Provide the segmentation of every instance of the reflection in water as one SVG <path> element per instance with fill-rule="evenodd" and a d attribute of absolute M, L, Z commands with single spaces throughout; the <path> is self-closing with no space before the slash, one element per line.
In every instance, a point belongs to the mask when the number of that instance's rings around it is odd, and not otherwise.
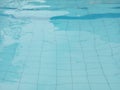
<path fill-rule="evenodd" d="M 15 0 L 3 0 L 5 1 L 0 1 L 0 3 L 5 3 L 5 4 L 1 6 L 12 6 L 11 8 L 7 8 L 0 10 L 0 82 L 7 81 L 7 80 L 10 81 L 16 81 L 19 76 L 20 65 L 19 67 L 19 65 L 15 65 L 14 62 L 15 60 L 14 59 L 16 55 L 16 51 L 18 50 L 19 44 L 18 42 L 22 34 L 21 35 L 22 31 L 21 30 L 24 25 L 27 24 L 27 19 L 18 19 L 14 17 L 15 16 L 11 14 L 7 14 L 4 12 L 10 9 L 15 9 L 17 6 L 15 2 L 13 2 Z M 14 3 L 14 5 L 12 4 Z"/>
<path fill-rule="evenodd" d="M 0 50 L 0 74 L 3 73 L 4 73 L 4 76 L 1 75 L 0 77 L 0 81 L 5 81 L 6 79 L 9 80 L 7 79 L 15 80 L 16 78 L 17 76 L 18 78 L 18 73 L 17 75 L 18 70 L 16 70 L 20 67 L 19 66 L 15 66 L 13 63 L 13 60 L 16 54 L 16 50 L 18 46 L 18 44 L 16 43 L 14 44 L 12 44 L 5 47 Z M 10 75 L 10 78 L 8 74 L 11 73 L 12 73 L 16 75 L 15 77 L 11 77 Z M 7 75 L 7 78 L 6 76 Z"/>
<path fill-rule="evenodd" d="M 0 13 L 0 81 L 9 80 L 11 77 L 12 79 L 10 80 L 13 80 L 19 77 L 19 66 L 14 65 L 13 62 L 16 55 L 16 51 L 18 50 L 19 43 L 16 43 L 16 42 L 21 36 L 21 28 L 25 25 L 27 20 L 25 19 L 18 19 L 13 16 L 15 15 L 9 14 L 5 14 L 5 11 L 9 10 L 13 10 L 20 9 L 23 4 L 24 6 L 26 0 L 3 0 L 5 1 L 0 1 L 1 4 L 0 9 L 1 10 Z M 69 12 L 69 14 L 64 16 L 56 16 L 51 18 L 51 21 L 53 25 L 59 29 L 57 30 L 65 30 L 65 29 L 67 22 L 66 22 L 68 19 L 71 23 L 70 22 L 71 26 L 66 30 L 74 31 L 72 30 L 79 30 L 88 32 L 90 32 L 85 29 L 76 28 L 80 25 L 78 24 L 83 24 L 78 22 L 81 21 L 79 20 L 86 21 L 106 18 L 109 19 L 116 18 L 120 18 L 120 13 L 111 13 L 107 12 L 107 11 L 102 14 L 97 13 L 93 14 L 89 14 L 81 15 L 82 12 L 84 13 L 85 12 L 88 10 L 89 10 L 88 4 L 83 4 L 83 2 L 92 3 L 99 3 L 93 0 L 87 0 L 81 1 L 83 0 L 77 0 L 75 3 L 75 0 L 69 0 L 71 1 L 65 0 L 59 0 L 59 2 L 56 2 L 56 0 L 46 0 L 46 2 L 44 3 L 32 0 L 31 0 L 26 4 L 29 5 L 36 6 L 34 7 L 22 8 L 21 11 L 30 11 L 49 10 L 56 10 L 54 11 L 60 10 L 58 11 L 63 10 Z M 115 28 L 114 33 L 109 33 L 109 36 L 111 40 L 111 42 L 119 42 L 119 40 L 118 40 L 120 37 L 118 29 L 116 29 Z M 101 29 L 101 31 L 96 29 L 95 30 L 96 34 L 100 35 L 102 38 L 106 38 L 106 36 L 104 36 L 104 31 L 105 33 L 106 29 Z M 44 4 L 49 6 L 51 7 L 37 7 L 40 5 L 44 5 Z M 71 10 L 71 6 L 73 6 L 73 7 Z M 81 12 L 80 10 L 84 10 Z M 76 15 L 79 14 L 79 16 Z M 88 25 L 87 23 L 86 26 Z M 102 2 L 98 2 L 100 3 Z M 103 1 L 102 3 L 104 3 Z M 63 20 L 67 20 L 65 21 Z"/>
<path fill-rule="evenodd" d="M 30 5 L 34 5 L 37 6 L 42 5 L 42 3 L 37 1 L 36 2 L 32 1 L 31 1 L 26 4 Z"/>
<path fill-rule="evenodd" d="M 112 8 L 109 7 L 112 7 L 108 5 L 108 7 L 105 7 L 98 6 L 98 8 L 88 7 L 90 8 L 86 7 L 85 10 L 84 7 L 80 7 L 83 8 L 83 9 L 79 9 L 79 8 L 75 10 L 73 9 L 67 9 L 65 10 L 69 12 L 70 13 L 66 15 L 56 16 L 51 17 L 50 21 L 52 22 L 57 29 L 57 30 L 62 31 L 62 30 L 66 30 L 66 28 L 65 28 L 67 24 L 67 22 L 70 22 L 70 26 L 69 24 L 67 31 L 85 31 L 89 32 L 94 33 L 94 32 L 88 29 L 85 29 L 86 26 L 91 26 L 89 25 L 90 23 L 88 22 L 92 22 L 93 23 L 93 27 L 97 27 L 97 29 L 95 29 L 95 33 L 101 37 L 104 41 L 109 41 L 106 39 L 108 36 L 104 34 L 108 32 L 109 34 L 110 42 L 114 42 L 118 43 L 120 42 L 119 38 L 120 40 L 120 34 L 119 36 L 120 32 L 119 25 L 116 25 L 117 23 L 118 21 L 116 20 L 120 18 L 120 14 L 119 11 L 113 10 L 115 11 L 111 12 Z M 113 18 L 115 23 L 116 22 L 116 24 L 114 23 L 113 24 L 108 23 L 105 24 L 107 25 L 104 25 L 105 23 L 103 23 L 104 21 L 105 20 L 109 22 L 109 20 L 113 20 Z M 80 25 L 84 26 L 81 30 L 79 27 Z M 89 11 L 92 11 L 94 12 L 93 13 L 89 13 Z M 107 3 L 107 1 L 103 2 L 100 3 Z M 113 28 L 109 28 L 109 25 L 110 24 L 110 26 Z M 94 11 L 95 9 L 97 12 L 95 12 Z M 98 12 L 97 9 L 98 10 L 101 12 Z M 54 7 L 51 3 L 50 5 L 52 5 Z M 98 24 L 97 25 L 97 26 L 94 25 Z M 111 2 L 112 3 L 115 1 Z M 114 26 L 114 31 L 113 29 Z M 117 8 L 119 8 L 118 6 Z M 104 7 L 104 11 L 103 10 Z M 99 24 L 100 22 L 100 26 Z M 87 23 L 84 23 L 85 22 Z M 101 27 L 98 27 L 99 26 Z M 105 27 L 106 26 L 108 27 Z"/>
<path fill-rule="evenodd" d="M 74 19 L 79 20 L 77 19 L 84 20 L 95 19 L 108 18 L 120 18 L 120 13 L 107 13 L 103 14 L 91 14 L 83 16 L 60 16 L 52 17 L 51 20 L 56 20 L 61 19 L 65 20 L 63 19 L 68 20 L 76 20 Z"/>
<path fill-rule="evenodd" d="M 26 2 L 26 0 L 0 0 L 0 7 L 5 7 L 3 6 L 8 7 L 14 8 L 12 7 L 16 8 L 19 8 L 23 6 Z"/>
<path fill-rule="evenodd" d="M 114 7 L 111 9 L 120 9 L 120 7 Z"/>
<path fill-rule="evenodd" d="M 96 29 L 93 29 L 95 30 L 95 34 L 99 35 L 101 38 L 102 39 L 106 41 L 108 41 L 106 38 L 109 36 L 106 36 L 107 31 L 109 35 L 110 42 L 113 42 L 120 43 L 120 32 L 119 25 L 116 25 L 115 22 L 111 23 L 112 24 L 108 24 L 104 25 L 106 24 L 101 20 L 101 21 L 97 19 L 93 20 L 95 19 L 89 19 L 94 21 L 89 21 L 92 22 L 92 23 Z M 66 27 L 67 23 L 67 21 L 71 23 L 68 25 L 69 29 L 68 27 L 67 31 L 84 31 L 94 33 L 92 29 L 91 31 L 91 27 L 89 31 L 89 28 L 86 27 L 89 26 L 87 27 L 91 26 L 89 24 L 91 23 L 87 23 L 87 19 L 81 19 L 83 20 L 79 19 L 69 19 L 71 18 L 67 19 L 63 20 L 65 19 L 54 19 L 54 16 L 51 20 L 51 23 L 53 23 L 57 29 L 56 30 L 62 31 L 66 30 L 65 27 Z M 80 29 L 79 27 L 80 25 L 84 27 Z M 84 20 L 86 21 L 83 21 Z M 104 27 L 105 26 L 107 27 Z"/>
<path fill-rule="evenodd" d="M 2 17 L 6 17 L 15 18 L 15 16 L 11 14 L 8 14 L 0 13 L 1 18 Z"/>

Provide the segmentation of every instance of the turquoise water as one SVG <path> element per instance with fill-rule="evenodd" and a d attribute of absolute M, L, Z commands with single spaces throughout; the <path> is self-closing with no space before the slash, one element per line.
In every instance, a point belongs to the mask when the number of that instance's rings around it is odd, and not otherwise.
<path fill-rule="evenodd" d="M 55 0 L 0 0 L 0 90 L 120 90 L 120 0 L 60 0 L 59 1 Z"/>

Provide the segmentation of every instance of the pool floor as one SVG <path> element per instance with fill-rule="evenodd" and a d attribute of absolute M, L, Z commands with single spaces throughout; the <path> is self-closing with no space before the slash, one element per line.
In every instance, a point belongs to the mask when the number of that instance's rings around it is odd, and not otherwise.
<path fill-rule="evenodd" d="M 54 0 L 1 0 L 0 3 L 0 90 L 120 90 L 120 0 L 111 0 L 111 2 L 103 0 L 98 1 L 92 0 L 87 0 L 83 1 L 79 0 L 58 0 L 60 1 Z"/>

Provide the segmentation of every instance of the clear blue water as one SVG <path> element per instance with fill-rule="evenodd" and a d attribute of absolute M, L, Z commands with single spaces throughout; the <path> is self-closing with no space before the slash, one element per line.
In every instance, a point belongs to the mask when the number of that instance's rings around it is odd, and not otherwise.
<path fill-rule="evenodd" d="M 0 0 L 0 90 L 120 90 L 120 0 L 58 0 L 60 1 L 54 0 Z"/>

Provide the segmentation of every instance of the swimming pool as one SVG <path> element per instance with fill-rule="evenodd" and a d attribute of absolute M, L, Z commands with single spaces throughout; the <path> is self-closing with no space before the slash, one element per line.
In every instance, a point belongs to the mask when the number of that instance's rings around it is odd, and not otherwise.
<path fill-rule="evenodd" d="M 0 90 L 103 90 L 120 90 L 120 29 L 120 1 L 118 0 L 71 0 L 35 0 L 0 0 Z"/>

